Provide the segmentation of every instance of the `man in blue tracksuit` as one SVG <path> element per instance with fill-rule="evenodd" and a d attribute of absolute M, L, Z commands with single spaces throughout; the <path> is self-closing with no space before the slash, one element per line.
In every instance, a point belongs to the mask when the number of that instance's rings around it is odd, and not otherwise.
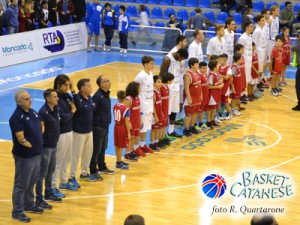
<path fill-rule="evenodd" d="M 100 27 L 101 17 L 102 7 L 99 3 L 99 0 L 94 0 L 94 3 L 88 5 L 87 10 L 86 23 L 88 27 L 88 38 L 87 51 L 90 52 L 91 50 L 90 46 L 92 35 L 95 34 L 95 51 L 100 51 L 99 47 L 98 46 L 98 40 L 100 32 Z"/>
<path fill-rule="evenodd" d="M 128 29 L 130 25 L 130 20 L 129 16 L 125 13 L 126 9 L 126 7 L 122 5 L 121 5 L 119 9 L 119 12 L 120 14 L 117 19 L 117 28 L 119 35 L 120 51 L 122 53 L 126 54 L 127 52 L 127 45 L 128 33 Z"/>
<path fill-rule="evenodd" d="M 105 3 L 104 8 L 105 8 L 102 13 L 102 22 L 106 39 L 104 44 L 103 46 L 103 50 L 109 52 L 111 48 L 111 41 L 113 37 L 115 25 L 115 20 L 116 18 L 114 10 L 111 9 L 111 4 L 109 3 Z"/>
<path fill-rule="evenodd" d="M 17 0 L 12 0 L 11 3 L 11 5 L 9 5 L 5 13 L 6 23 L 8 27 L 8 33 L 11 34 L 18 33 L 19 31 L 19 24 L 18 15 L 19 10 L 18 8 L 18 4 Z"/>

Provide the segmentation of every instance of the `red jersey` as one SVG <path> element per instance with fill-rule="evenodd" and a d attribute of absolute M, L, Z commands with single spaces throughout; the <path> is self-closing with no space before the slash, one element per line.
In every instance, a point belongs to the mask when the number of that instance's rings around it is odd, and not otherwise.
<path fill-rule="evenodd" d="M 221 94 L 224 96 L 229 96 L 229 90 L 230 82 L 230 78 L 226 80 L 224 78 L 223 81 L 224 85 L 222 89 L 221 90 Z M 221 66 L 219 67 L 218 74 L 221 76 L 226 76 L 227 74 L 231 74 L 231 67 L 228 65 L 227 65 L 223 67 Z"/>
<path fill-rule="evenodd" d="M 115 125 L 124 125 L 125 127 L 125 118 L 130 116 L 130 114 L 129 110 L 125 105 L 121 103 L 117 103 L 114 107 L 113 109 L 114 115 Z"/>
<path fill-rule="evenodd" d="M 238 65 L 234 64 L 231 67 L 233 79 L 233 83 L 235 91 L 237 95 L 241 94 L 243 90 L 242 87 L 242 75 Z"/>
<path fill-rule="evenodd" d="M 271 56 L 272 61 L 273 59 L 272 70 L 278 74 L 276 75 L 280 75 L 282 71 L 283 65 L 283 53 L 282 48 L 280 51 L 277 46 L 275 46 L 272 51 Z"/>
<path fill-rule="evenodd" d="M 209 105 L 216 105 L 220 103 L 221 101 L 221 89 L 209 89 Z M 209 74 L 208 79 L 208 84 L 214 86 L 219 86 L 221 84 L 220 81 L 220 76 L 218 74 L 211 71 Z"/>
<path fill-rule="evenodd" d="M 247 85 L 246 83 L 246 79 L 245 64 L 245 60 L 243 55 L 241 58 L 241 62 L 238 66 L 239 70 L 241 74 L 241 79 L 242 87 L 243 91 L 245 89 Z"/>
<path fill-rule="evenodd" d="M 130 116 L 130 112 L 128 108 L 123 104 L 121 103 L 117 103 L 114 107 L 113 109 L 114 115 L 115 124 L 114 129 L 114 145 L 118 148 L 124 148 L 128 147 L 128 138 L 126 126 L 125 122 L 125 118 L 131 117 Z"/>
<path fill-rule="evenodd" d="M 284 65 L 290 65 L 291 50 L 291 46 L 290 45 L 291 41 L 289 37 L 285 38 L 285 40 L 283 46 L 283 61 Z"/>
<path fill-rule="evenodd" d="M 154 94 L 154 105 L 157 116 L 159 120 L 159 123 L 161 123 L 163 119 L 162 103 L 162 100 L 160 92 L 157 90 L 153 90 Z"/>
<path fill-rule="evenodd" d="M 132 126 L 132 130 L 140 130 L 140 124 L 141 120 L 140 115 L 140 102 L 139 97 L 134 98 L 131 96 L 127 96 L 126 99 L 127 99 L 131 102 L 130 115 L 130 119 Z"/>
<path fill-rule="evenodd" d="M 253 53 L 252 56 L 252 65 L 256 68 L 257 72 L 259 68 L 258 56 L 257 53 Z M 254 79 L 258 78 L 258 73 L 251 68 L 251 75 L 252 79 Z"/>
<path fill-rule="evenodd" d="M 201 103 L 201 98 L 200 98 L 202 93 L 202 89 L 200 76 L 199 76 L 198 72 L 195 72 L 195 73 L 189 70 L 188 70 L 184 76 L 189 76 L 191 81 L 190 86 L 189 84 L 189 89 L 192 100 L 192 105 L 200 105 Z M 187 97 L 185 91 L 184 94 L 184 99 L 188 98 Z"/>
<path fill-rule="evenodd" d="M 164 85 L 165 84 L 163 84 L 160 89 L 160 91 L 162 102 L 162 110 L 164 118 L 165 119 L 169 118 L 168 117 L 169 103 L 169 87 Z"/>

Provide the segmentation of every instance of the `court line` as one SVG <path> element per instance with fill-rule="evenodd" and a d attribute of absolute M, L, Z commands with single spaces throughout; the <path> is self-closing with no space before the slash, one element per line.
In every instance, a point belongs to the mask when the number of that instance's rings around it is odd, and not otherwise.
<path fill-rule="evenodd" d="M 0 122 L 0 124 L 9 124 L 9 122 Z"/>
<path fill-rule="evenodd" d="M 77 196 L 68 198 L 64 198 L 64 200 L 86 199 L 95 198 L 107 197 L 116 196 L 126 196 L 135 194 L 139 194 L 152 193 L 161 191 L 176 190 L 181 189 L 198 186 L 203 185 L 200 183 L 195 184 L 186 185 L 171 187 L 165 188 L 161 188 L 149 190 L 138 191 L 121 193 L 116 193 L 100 195 L 84 196 Z M 300 159 L 300 155 L 298 155 L 298 156 L 270 167 L 265 168 L 263 169 L 253 171 L 255 172 L 264 171 L 280 167 L 296 160 Z M 0 198 L 0 202 L 11 202 L 11 199 L 5 199 L 1 200 Z M 226 178 L 226 180 L 231 180 L 241 175 L 237 175 L 237 176 Z"/>
<path fill-rule="evenodd" d="M 282 96 L 297 102 L 297 99 L 291 97 L 286 95 L 282 95 Z"/>
<path fill-rule="evenodd" d="M 202 154 L 194 154 L 176 153 L 158 152 L 158 154 L 162 154 L 178 156 L 184 156 L 201 157 L 220 156 L 228 156 L 244 154 L 252 153 L 266 150 L 275 146 L 282 140 L 282 137 L 280 133 L 276 130 L 269 126 L 262 124 L 250 121 L 238 119 L 236 119 L 234 120 L 242 121 L 255 124 L 266 128 L 271 130 L 272 131 L 277 135 L 278 139 L 272 144 L 265 147 L 249 151 L 241 152 L 224 153 L 220 153 Z"/>

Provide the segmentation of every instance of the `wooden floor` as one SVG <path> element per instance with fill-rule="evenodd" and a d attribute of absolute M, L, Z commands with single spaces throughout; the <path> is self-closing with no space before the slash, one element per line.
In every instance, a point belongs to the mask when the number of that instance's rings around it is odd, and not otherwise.
<path fill-rule="evenodd" d="M 67 196 L 61 204 L 54 204 L 54 209 L 41 215 L 30 215 L 33 224 L 90 225 L 106 224 L 111 225 L 123 224 L 124 218 L 129 214 L 139 214 L 144 216 L 146 224 L 157 225 L 165 224 L 180 225 L 190 224 L 213 225 L 223 224 L 228 225 L 234 224 L 245 225 L 250 224 L 251 213 L 246 215 L 225 213 L 210 216 L 213 205 L 224 207 L 234 205 L 238 207 L 245 204 L 249 207 L 285 207 L 285 214 L 275 214 L 279 224 L 300 224 L 300 215 L 298 207 L 300 199 L 299 190 L 300 182 L 299 137 L 300 113 L 289 110 L 296 104 L 294 90 L 294 81 L 290 80 L 281 97 L 271 97 L 268 91 L 263 99 L 247 105 L 247 109 L 243 115 L 223 124 L 220 131 L 210 131 L 191 138 L 185 138 L 176 142 L 170 147 L 163 151 L 149 155 L 135 163 L 130 163 L 130 171 L 119 171 L 114 175 L 106 175 L 103 181 L 92 183 L 82 183 L 82 188 L 76 192 L 66 192 Z M 289 198 L 270 200 L 246 200 L 242 198 L 235 198 L 230 195 L 229 190 L 219 199 L 211 200 L 204 196 L 201 189 L 202 181 L 206 176 L 212 173 L 220 173 L 225 179 L 229 188 L 234 182 L 241 181 L 241 173 L 246 170 L 283 174 L 289 176 L 292 181 L 294 194 Z M 127 83 L 133 80 L 136 75 L 142 68 L 140 64 L 122 63 L 115 62 L 70 74 L 74 84 L 78 79 L 87 77 L 91 79 L 93 84 L 93 93 L 97 89 L 95 82 L 98 75 L 103 74 L 108 75 L 112 82 L 112 96 L 116 95 L 117 90 L 124 89 Z M 1 180 L 0 185 L 0 224 L 6 225 L 15 224 L 11 219 L 11 193 L 13 181 L 14 167 L 11 152 L 11 142 L 3 141 L 0 145 L 1 152 L 0 165 Z M 45 89 L 53 86 L 53 78 L 25 86 L 26 88 Z M 107 160 L 109 167 L 114 168 L 115 157 L 108 156 Z M 253 135 L 260 138 L 257 143 L 253 143 Z"/>

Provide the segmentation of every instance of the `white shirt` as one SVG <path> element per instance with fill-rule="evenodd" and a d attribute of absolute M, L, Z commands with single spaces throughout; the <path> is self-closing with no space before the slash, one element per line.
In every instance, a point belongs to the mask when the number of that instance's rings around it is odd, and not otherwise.
<path fill-rule="evenodd" d="M 138 22 L 140 22 L 140 25 L 147 26 L 149 26 L 149 21 L 147 12 L 144 11 L 140 13 L 140 19 L 142 19 Z"/>
<path fill-rule="evenodd" d="M 122 24 L 123 16 L 125 15 L 120 15 L 118 21 L 118 31 L 122 31 Z"/>
<path fill-rule="evenodd" d="M 198 59 L 200 63 L 201 62 L 203 61 L 203 53 L 201 41 L 199 44 L 194 40 L 189 46 L 188 50 L 189 58 L 189 59 L 193 57 Z"/>
<path fill-rule="evenodd" d="M 167 56 L 171 61 L 170 66 L 169 64 L 168 72 L 172 73 L 174 76 L 174 80 L 172 84 L 172 89 L 178 89 L 179 91 L 179 83 L 181 78 L 182 80 L 182 76 L 180 76 L 181 63 L 180 61 L 176 61 L 172 54 L 172 52 L 169 52 L 167 55 Z"/>
<path fill-rule="evenodd" d="M 186 60 L 182 60 L 180 63 L 180 67 L 179 78 L 179 85 L 184 85 L 184 78 L 183 78 L 185 74 L 185 68 Z M 178 51 L 179 50 L 176 46 L 168 53 L 172 53 L 171 54 Z M 174 73 L 173 75 L 175 76 Z"/>
<path fill-rule="evenodd" d="M 238 42 L 244 46 L 244 53 L 243 55 L 245 59 L 245 67 L 251 67 L 252 65 L 252 39 L 251 35 L 248 35 L 245 31 L 240 38 Z"/>
<path fill-rule="evenodd" d="M 151 71 L 148 75 L 143 69 L 137 76 L 134 80 L 140 84 L 140 89 L 141 91 L 139 95 L 141 110 L 141 112 L 146 113 L 153 113 L 153 74 Z"/>
<path fill-rule="evenodd" d="M 225 43 L 225 52 L 228 56 L 228 58 L 232 58 L 234 54 L 234 33 L 232 30 L 230 34 L 227 29 L 225 29 L 225 33 L 224 37 Z"/>
<path fill-rule="evenodd" d="M 221 43 L 219 40 L 217 36 L 212 38 L 211 38 L 208 43 L 207 48 L 207 55 L 220 55 L 225 53 L 225 40 L 223 36 L 221 39 Z"/>
<path fill-rule="evenodd" d="M 270 28 L 270 40 L 275 41 L 276 36 L 279 34 L 279 18 L 277 17 L 274 19 L 271 15 L 270 17 L 271 21 Z"/>
<path fill-rule="evenodd" d="M 253 33 L 252 40 L 253 38 L 253 41 L 256 45 L 256 51 L 258 55 L 260 61 L 261 61 L 266 52 L 267 41 L 266 38 L 264 30 L 258 26 L 257 26 Z"/>
<path fill-rule="evenodd" d="M 263 29 L 265 36 L 267 43 L 270 38 L 270 26 L 266 21 L 265 24 L 263 28 Z"/>

